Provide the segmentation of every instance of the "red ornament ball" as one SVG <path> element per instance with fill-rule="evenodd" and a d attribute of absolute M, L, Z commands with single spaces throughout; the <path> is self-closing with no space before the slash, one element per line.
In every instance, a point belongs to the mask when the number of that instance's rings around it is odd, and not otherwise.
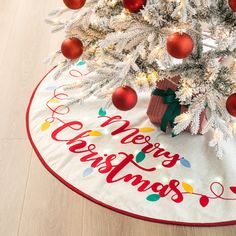
<path fill-rule="evenodd" d="M 227 111 L 228 109 L 229 114 L 235 117 L 236 117 L 236 93 L 235 93 L 231 95 L 230 95 L 227 100 L 226 105 Z"/>
<path fill-rule="evenodd" d="M 61 46 L 61 51 L 64 56 L 69 59 L 73 60 L 78 58 L 82 55 L 83 51 L 83 45 L 81 41 L 79 39 L 75 38 L 69 38 L 64 40 Z"/>
<path fill-rule="evenodd" d="M 194 43 L 192 37 L 186 33 L 176 32 L 174 33 L 168 37 L 167 42 L 167 50 L 170 55 L 175 58 L 179 59 L 183 59 L 189 56 L 192 52 L 194 47 Z"/>
<path fill-rule="evenodd" d="M 236 12 L 236 0 L 228 0 L 228 3 L 233 12 Z"/>
<path fill-rule="evenodd" d="M 144 6 L 146 5 L 147 1 L 148 0 L 123 0 L 123 5 L 125 9 L 129 10 L 129 12 L 134 13 L 136 13 L 140 11 L 143 7 Z"/>
<path fill-rule="evenodd" d="M 135 107 L 136 104 L 138 99 L 137 94 L 135 90 L 128 86 L 123 86 L 116 88 L 112 95 L 112 101 L 115 107 L 122 111 L 126 111 L 130 110 Z"/>
<path fill-rule="evenodd" d="M 86 1 L 87 0 L 63 0 L 65 5 L 69 8 L 74 10 L 79 9 L 83 7 Z"/>

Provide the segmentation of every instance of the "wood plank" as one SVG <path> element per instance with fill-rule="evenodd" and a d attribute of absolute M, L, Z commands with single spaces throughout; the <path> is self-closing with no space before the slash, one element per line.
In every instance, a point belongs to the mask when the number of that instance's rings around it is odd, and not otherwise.
<path fill-rule="evenodd" d="M 25 203 L 21 221 L 19 235 L 26 236 L 36 236 L 40 235 L 44 236 L 48 235 L 52 236 L 65 235 L 82 235 L 83 227 L 83 211 L 85 199 L 79 196 L 66 187 L 55 178 L 44 168 L 35 155 L 33 157 L 26 194 Z"/>
<path fill-rule="evenodd" d="M 19 226 L 20 218 L 22 210 L 27 182 L 31 156 L 32 150 L 31 152 L 30 146 L 27 140 L 0 140 L 0 184 L 1 188 L 0 193 L 0 235 L 4 236 L 17 235 L 17 231 Z"/>

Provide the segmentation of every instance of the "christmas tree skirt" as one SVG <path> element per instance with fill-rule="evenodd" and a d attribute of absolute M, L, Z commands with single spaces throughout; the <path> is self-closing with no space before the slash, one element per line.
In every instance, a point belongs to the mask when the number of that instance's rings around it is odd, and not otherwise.
<path fill-rule="evenodd" d="M 170 134 L 164 134 L 150 122 L 146 114 L 150 94 L 140 94 L 137 106 L 129 112 L 122 112 L 112 107 L 106 110 L 102 109 L 105 101 L 91 98 L 81 103 L 72 102 L 78 95 L 76 89 L 68 89 L 68 85 L 77 82 L 82 76 L 86 76 L 87 72 L 85 63 L 81 61 L 75 66 L 55 80 L 54 78 L 57 67 L 48 73 L 36 88 L 31 98 L 27 113 L 27 125 L 28 135 L 32 145 L 40 160 L 50 173 L 75 192 L 101 205 L 123 214 L 150 221 L 185 225 L 208 226 L 214 226 L 232 224 L 236 224 L 236 161 L 235 157 L 236 149 L 235 140 L 225 143 L 224 148 L 225 154 L 223 160 L 218 160 L 213 149 L 208 146 L 208 135 L 203 135 L 192 136 L 188 133 L 172 138 Z"/>

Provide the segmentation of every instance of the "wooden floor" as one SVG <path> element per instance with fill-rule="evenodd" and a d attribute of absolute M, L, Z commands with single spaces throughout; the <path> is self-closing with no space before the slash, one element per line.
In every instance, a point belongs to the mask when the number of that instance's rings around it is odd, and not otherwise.
<path fill-rule="evenodd" d="M 1 109 L 0 128 L 0 228 L 0 236 L 13 236 L 17 235 L 26 236 L 98 236 L 153 236 L 172 236 L 199 235 L 208 236 L 219 235 L 232 236 L 236 235 L 236 226 L 208 228 L 199 228 L 176 226 L 145 222 L 116 213 L 95 204 L 74 193 L 49 174 L 36 157 L 27 139 L 25 128 L 25 110 L 32 91 L 42 76 L 48 69 L 42 62 L 47 53 L 59 48 L 64 35 L 51 35 L 48 27 L 43 20 L 48 11 L 62 4 L 62 0 L 44 0 L 39 1 L 27 0 L 0 0 L 0 82 L 1 94 L 0 105 Z"/>

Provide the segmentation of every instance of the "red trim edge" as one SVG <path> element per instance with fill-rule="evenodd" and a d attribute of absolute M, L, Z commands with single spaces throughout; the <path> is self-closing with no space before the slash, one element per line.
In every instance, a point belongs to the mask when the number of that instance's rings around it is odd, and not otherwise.
<path fill-rule="evenodd" d="M 203 226 L 201 227 L 223 226 L 236 224 L 236 220 L 212 223 L 191 223 L 187 222 L 171 221 L 164 220 L 146 217 L 132 213 L 113 207 L 95 199 L 92 197 L 81 191 L 69 183 L 60 176 L 50 168 L 41 155 L 33 141 L 32 137 L 31 136 L 29 125 L 29 116 L 30 108 L 36 92 L 38 88 L 42 82 L 57 66 L 55 66 L 45 75 L 39 83 L 34 90 L 33 94 L 31 96 L 28 107 L 27 106 L 26 117 L 26 124 L 27 134 L 30 142 L 33 148 L 39 159 L 46 169 L 55 177 L 66 186 L 71 189 L 71 190 L 92 201 L 99 205 L 100 205 L 109 209 L 125 215 L 139 219 L 148 221 L 152 222 L 170 224 L 188 226 Z"/>

